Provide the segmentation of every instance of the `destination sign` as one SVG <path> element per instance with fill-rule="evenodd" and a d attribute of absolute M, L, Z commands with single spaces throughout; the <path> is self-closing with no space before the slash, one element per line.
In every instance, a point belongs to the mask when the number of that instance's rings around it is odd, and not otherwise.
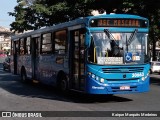
<path fill-rule="evenodd" d="M 106 65 L 104 64 L 123 64 L 123 57 L 98 57 L 97 61 L 98 59 L 97 63 L 98 61 L 98 64 Z"/>
<path fill-rule="evenodd" d="M 90 25 L 92 27 L 139 27 L 137 28 L 141 27 L 143 28 L 147 27 L 148 24 L 146 20 L 136 19 L 106 19 L 102 18 L 104 19 L 95 19 L 91 20 Z"/>

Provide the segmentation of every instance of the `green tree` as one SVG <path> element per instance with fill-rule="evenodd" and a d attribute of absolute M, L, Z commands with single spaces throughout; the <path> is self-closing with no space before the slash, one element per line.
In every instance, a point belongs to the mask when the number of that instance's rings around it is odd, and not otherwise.
<path fill-rule="evenodd" d="M 13 16 L 16 18 L 15 22 L 11 23 L 11 30 L 22 32 L 25 30 L 33 30 L 46 26 L 51 26 L 55 24 L 71 20 L 81 16 L 83 17 L 89 15 L 91 11 L 92 10 L 87 7 L 95 0 L 54 0 L 17 0 L 18 4 L 15 8 L 14 11 L 15 12 L 10 12 L 9 15 Z"/>
<path fill-rule="evenodd" d="M 17 0 L 18 4 L 19 3 L 16 7 L 15 5 L 14 12 L 9 12 L 10 17 L 11 16 L 14 16 L 15 17 L 15 21 L 10 24 L 11 26 L 11 30 L 17 31 L 19 32 L 23 32 L 25 30 L 34 29 L 34 27 L 33 27 L 31 22 L 30 24 L 30 19 L 35 19 L 31 16 L 33 16 L 31 13 L 33 12 L 31 8 L 27 6 L 27 5 L 26 1 L 22 0 Z"/>

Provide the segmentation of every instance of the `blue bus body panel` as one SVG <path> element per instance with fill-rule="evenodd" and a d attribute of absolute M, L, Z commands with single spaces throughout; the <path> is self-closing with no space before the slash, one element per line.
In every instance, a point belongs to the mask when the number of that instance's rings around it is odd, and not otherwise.
<path fill-rule="evenodd" d="M 60 57 L 60 55 L 55 55 L 52 54 L 48 55 L 40 55 L 38 59 L 38 64 L 40 64 L 36 66 L 38 67 L 37 70 L 38 70 L 37 74 L 38 80 L 40 80 L 42 83 L 47 84 L 52 86 L 56 86 L 57 82 L 57 76 L 58 72 L 62 70 L 66 73 L 68 73 L 68 68 L 66 67 L 64 67 L 64 62 L 63 64 L 61 63 L 56 63 L 56 60 L 57 56 Z M 63 58 L 63 54 L 61 57 Z"/>
<path fill-rule="evenodd" d="M 104 15 L 90 16 L 86 18 L 90 19 L 95 18 L 93 19 L 100 18 L 105 18 L 103 17 L 108 18 L 120 18 L 131 19 L 132 18 L 139 19 L 148 20 L 145 18 L 137 15 L 123 14 L 102 14 Z"/>

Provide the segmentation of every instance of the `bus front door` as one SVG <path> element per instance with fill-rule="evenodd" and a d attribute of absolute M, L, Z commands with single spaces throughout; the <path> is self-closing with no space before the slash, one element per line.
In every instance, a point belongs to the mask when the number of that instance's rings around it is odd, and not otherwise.
<path fill-rule="evenodd" d="M 38 75 L 39 77 L 38 72 L 38 66 L 39 60 L 38 62 L 39 49 L 40 37 L 33 37 L 32 40 L 31 46 L 32 44 L 31 52 L 32 56 L 31 54 L 32 64 L 31 62 L 32 68 L 32 79 L 34 80 L 38 80 Z"/>
<path fill-rule="evenodd" d="M 85 34 L 84 29 L 79 29 L 81 30 L 77 30 L 71 31 L 71 42 L 70 40 L 71 46 L 70 52 L 71 54 L 70 60 L 71 62 L 70 67 L 71 83 L 71 88 L 76 90 L 83 91 L 84 91 L 85 86 L 84 69 L 84 65 L 85 67 L 84 63 L 85 59 L 84 61 L 84 46 Z"/>

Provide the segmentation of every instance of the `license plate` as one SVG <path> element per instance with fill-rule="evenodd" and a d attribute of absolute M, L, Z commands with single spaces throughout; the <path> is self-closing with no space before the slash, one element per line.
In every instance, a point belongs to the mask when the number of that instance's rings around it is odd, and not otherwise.
<path fill-rule="evenodd" d="M 121 85 L 120 90 L 130 90 L 130 86 L 122 86 Z"/>

